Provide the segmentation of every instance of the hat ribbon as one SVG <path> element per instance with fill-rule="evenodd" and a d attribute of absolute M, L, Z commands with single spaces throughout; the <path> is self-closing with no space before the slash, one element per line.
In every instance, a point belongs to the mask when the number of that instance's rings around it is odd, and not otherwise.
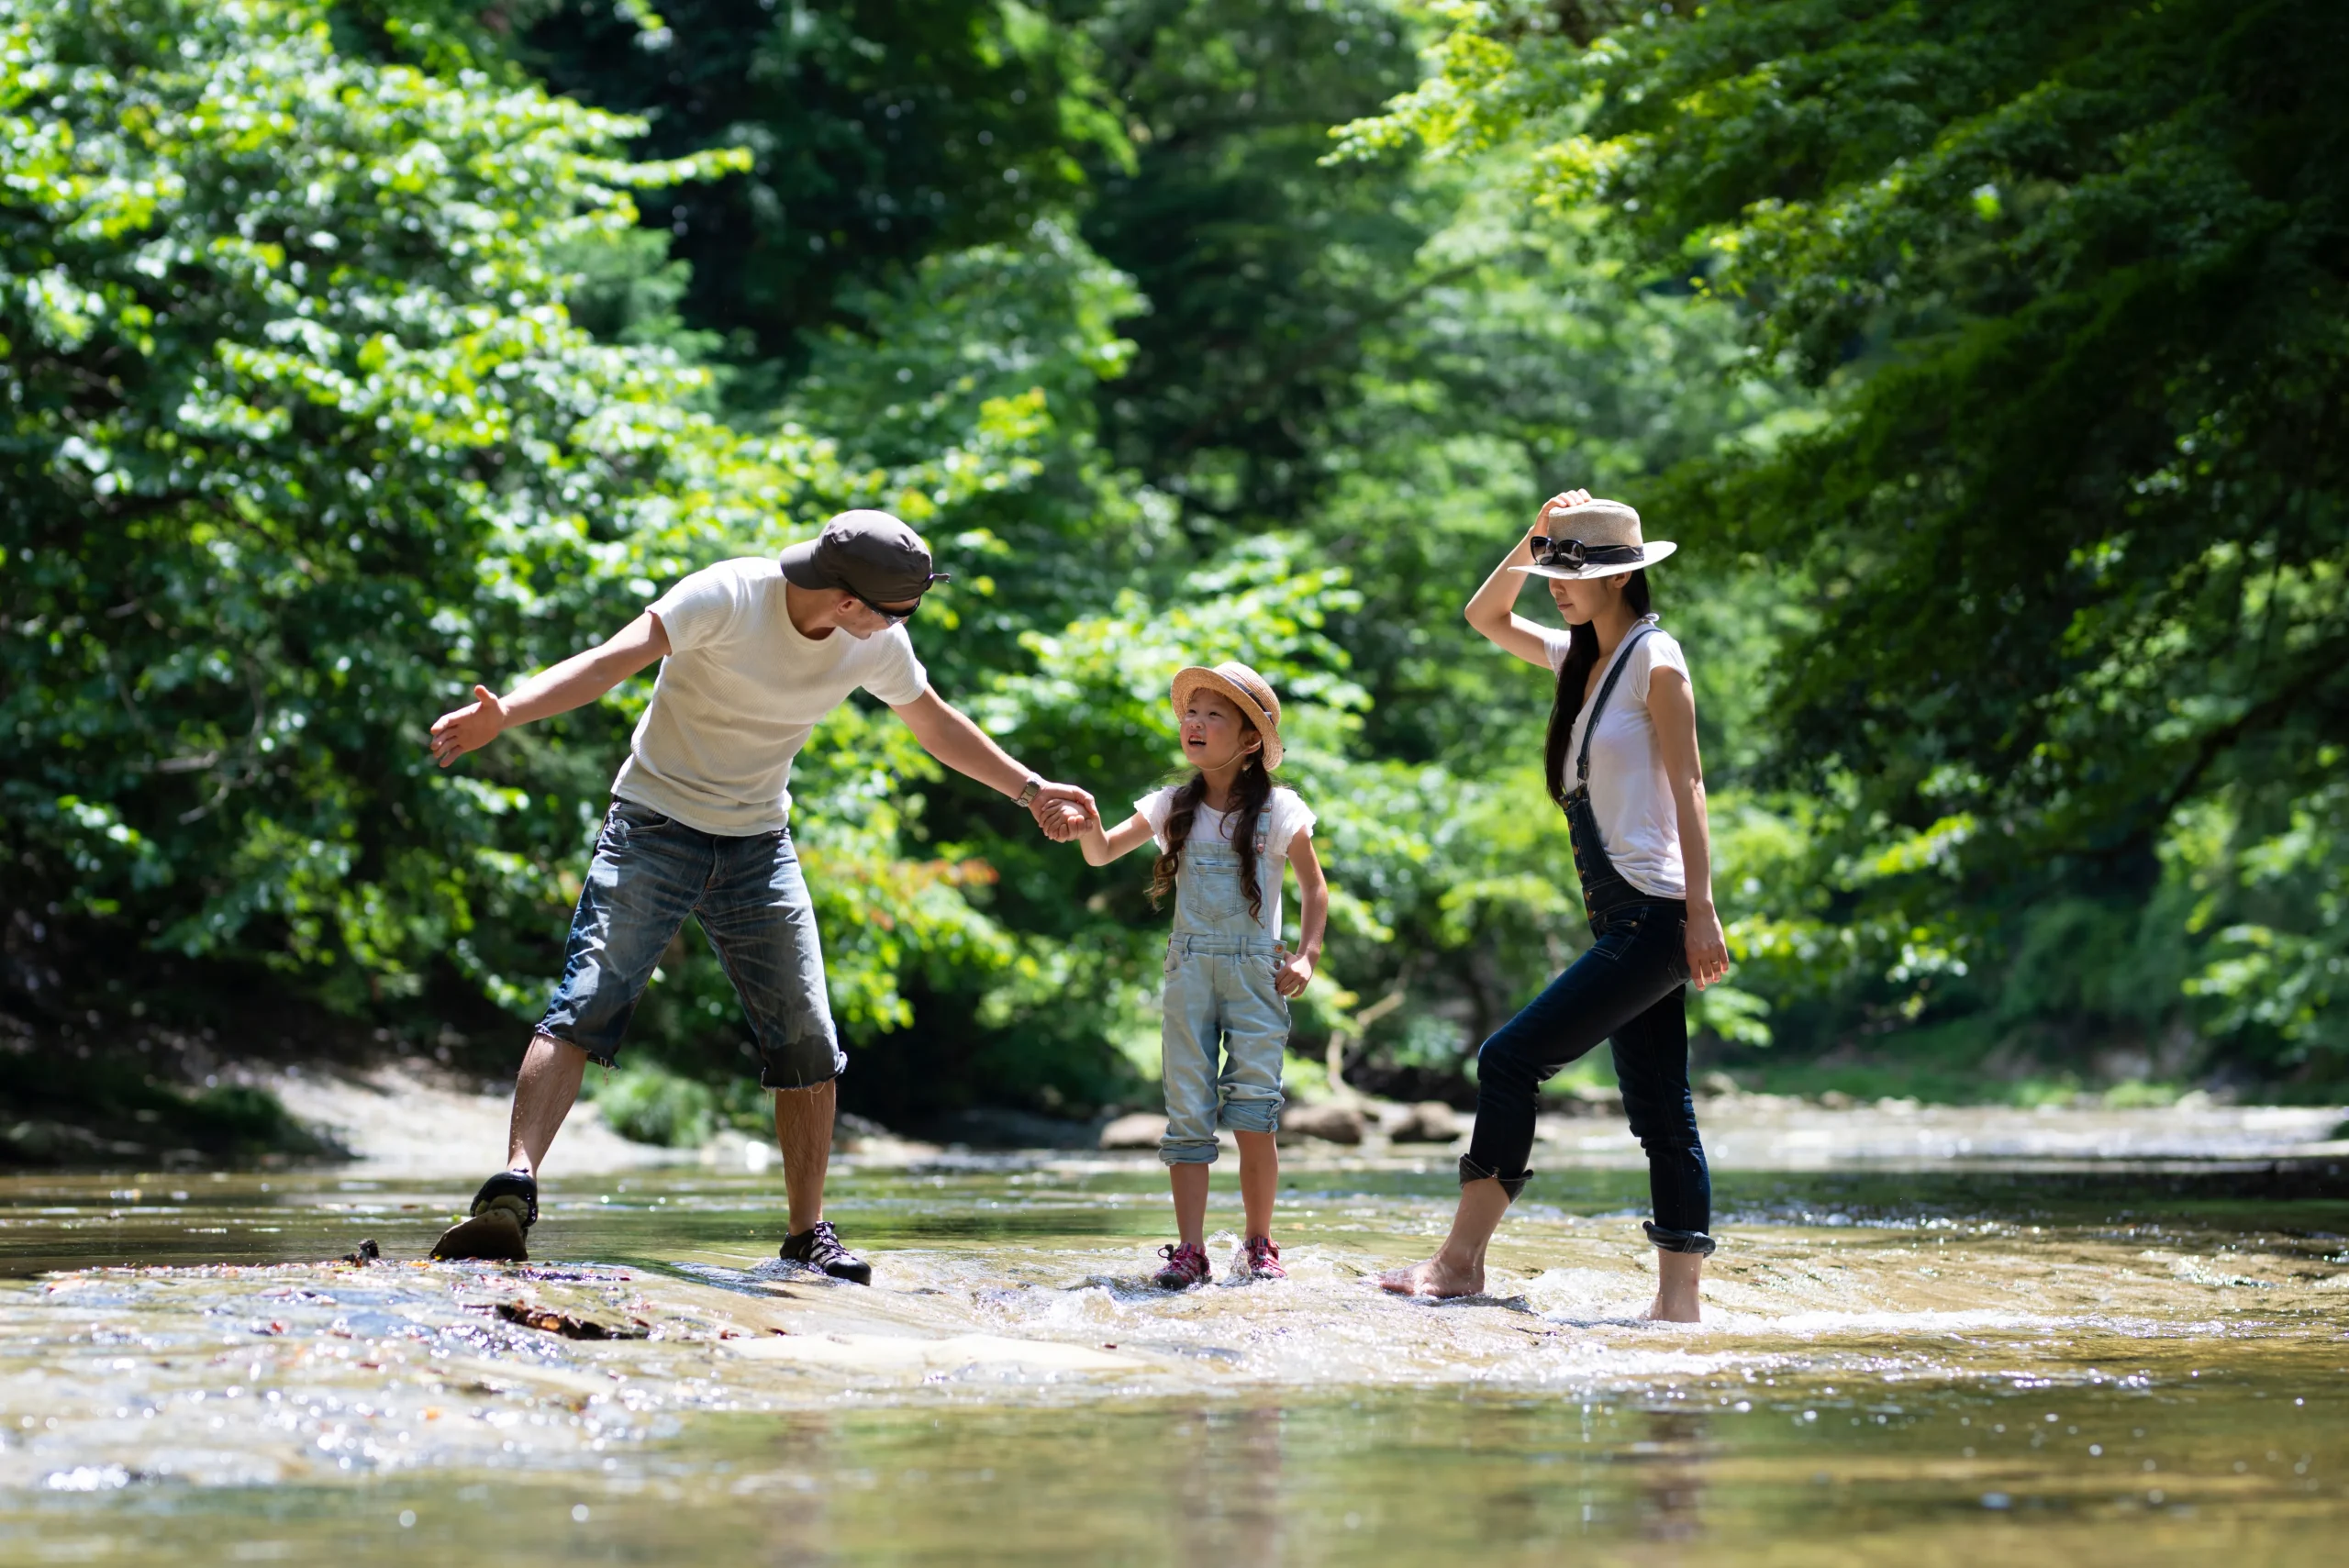
<path fill-rule="evenodd" d="M 1573 539 L 1552 539 L 1537 536 L 1532 539 L 1537 565 L 1564 566 L 1580 571 L 1590 565 L 1637 564 L 1644 560 L 1644 547 L 1641 545 L 1609 545 L 1590 546 Z"/>

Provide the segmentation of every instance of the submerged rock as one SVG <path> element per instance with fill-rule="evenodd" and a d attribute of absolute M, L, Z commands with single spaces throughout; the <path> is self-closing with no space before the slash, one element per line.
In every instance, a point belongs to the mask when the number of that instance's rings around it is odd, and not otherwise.
<path fill-rule="evenodd" d="M 1103 1129 L 1099 1136 L 1098 1146 L 1104 1151 L 1153 1149 L 1158 1147 L 1166 1127 L 1166 1117 L 1158 1113 L 1135 1113 L 1116 1118 Z"/>

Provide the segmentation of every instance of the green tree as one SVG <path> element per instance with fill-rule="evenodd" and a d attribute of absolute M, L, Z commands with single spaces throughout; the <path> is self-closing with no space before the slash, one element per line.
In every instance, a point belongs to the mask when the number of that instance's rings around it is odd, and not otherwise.
<path fill-rule="evenodd" d="M 274 965 L 308 992 L 351 1008 L 413 995 L 451 967 L 491 998 L 522 1008 L 542 989 L 634 692 L 529 733 L 481 768 L 439 775 L 419 750 L 423 726 L 476 680 L 511 678 L 622 625 L 658 585 L 717 556 L 779 546 L 828 511 L 860 499 L 932 510 L 1022 471 L 1032 417 L 993 406 L 922 465 L 848 472 L 829 443 L 792 426 L 751 439 L 700 412 L 709 378 L 664 347 L 599 342 L 572 321 L 561 300 L 586 284 L 574 261 L 634 232 L 633 191 L 713 176 L 740 161 L 726 152 L 649 164 L 618 155 L 641 126 L 525 87 L 341 53 L 312 0 L 84 0 L 51 6 L 0 2 L 0 646 L 10 762 L 0 783 L 10 906 L 121 953 L 145 949 Z M 829 882 L 842 1016 L 874 1028 L 903 1020 L 895 976 L 931 938 L 984 966 L 1000 944 L 958 894 L 970 876 L 898 860 L 890 821 L 844 788 Z M 118 989 L 136 965 L 104 963 Z"/>
<path fill-rule="evenodd" d="M 1419 139 L 1442 156 L 1506 144 L 1522 160 L 1531 205 L 1616 238 L 1648 266 L 1739 306 L 1754 346 L 1828 394 L 1832 418 L 1755 461 L 1704 463 L 1657 492 L 1720 547 L 1768 562 L 1804 592 L 1817 629 L 1779 662 L 1772 693 L 1782 777 L 1851 801 L 1842 852 L 1918 833 L 1943 851 L 1866 893 L 1984 947 L 1962 996 L 1997 991 L 2050 888 L 2128 908 L 2153 896 L 2185 809 L 2224 798 L 2245 852 L 2330 797 L 2349 686 L 2348 528 L 2341 442 L 2349 300 L 2339 258 L 2349 213 L 2349 17 L 2328 6 L 1986 0 L 1923 7 L 1869 0 L 1726 0 L 1687 15 L 1625 6 L 1450 5 L 1431 80 L 1347 135 L 1358 152 Z"/>

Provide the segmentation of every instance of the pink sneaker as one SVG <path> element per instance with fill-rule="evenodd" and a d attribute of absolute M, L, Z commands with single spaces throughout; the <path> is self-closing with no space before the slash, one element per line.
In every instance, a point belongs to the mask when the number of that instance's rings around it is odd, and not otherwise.
<path fill-rule="evenodd" d="M 1179 1243 L 1163 1246 L 1158 1251 L 1168 1262 L 1154 1275 L 1154 1282 L 1160 1288 L 1179 1291 L 1208 1283 L 1211 1276 L 1211 1269 L 1203 1245 Z"/>
<path fill-rule="evenodd" d="M 1247 1238 L 1240 1262 L 1241 1272 L 1244 1277 L 1258 1280 L 1275 1280 L 1288 1278 L 1287 1272 L 1280 1261 L 1280 1248 L 1268 1237 L 1259 1236 Z"/>

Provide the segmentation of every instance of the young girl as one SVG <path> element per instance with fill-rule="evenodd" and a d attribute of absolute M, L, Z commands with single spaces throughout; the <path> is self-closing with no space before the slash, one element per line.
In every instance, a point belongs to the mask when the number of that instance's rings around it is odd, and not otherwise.
<path fill-rule="evenodd" d="M 1448 1297 L 1482 1292 L 1486 1249 L 1504 1213 L 1529 1179 L 1539 1084 L 1604 1040 L 1609 1040 L 1627 1115 L 1647 1154 L 1655 1218 L 1644 1229 L 1658 1251 L 1659 1285 L 1651 1318 L 1697 1321 L 1701 1259 L 1711 1252 L 1709 1175 L 1689 1092 L 1685 999 L 1687 984 L 1704 987 L 1724 977 L 1729 961 L 1710 888 L 1709 828 L 1690 682 L 1682 651 L 1653 613 L 1645 569 L 1674 552 L 1669 541 L 1645 541 L 1634 509 L 1575 490 L 1553 498 L 1465 607 L 1469 623 L 1501 649 L 1556 676 L 1544 761 L 1549 793 L 1566 817 L 1594 943 L 1583 956 L 1483 1045 L 1479 1053 L 1478 1107 L 1469 1151 L 1460 1161 L 1461 1197 L 1450 1234 L 1433 1259 L 1382 1276 L 1387 1290 Z M 1525 575 L 1543 577 L 1569 630 L 1561 633 L 1512 613 Z"/>
<path fill-rule="evenodd" d="M 1175 675 L 1172 692 L 1185 754 L 1196 770 L 1188 782 L 1137 800 L 1134 816 L 1105 833 L 1097 821 L 1079 835 L 1088 863 L 1101 866 L 1154 840 L 1153 903 L 1174 895 L 1174 923 L 1164 966 L 1163 1061 L 1168 1121 L 1160 1153 L 1169 1171 L 1179 1240 L 1162 1249 L 1158 1285 L 1180 1291 L 1210 1278 L 1203 1229 L 1218 1128 L 1230 1129 L 1238 1140 L 1246 1234 L 1237 1268 L 1248 1278 L 1286 1278 L 1269 1228 L 1278 1179 L 1275 1133 L 1283 1102 L 1280 1070 L 1289 1031 L 1288 999 L 1307 988 L 1321 950 L 1329 892 L 1309 836 L 1315 815 L 1272 774 L 1281 762 L 1280 706 L 1269 684 L 1246 665 L 1229 662 L 1213 669 L 1187 667 Z M 1281 947 L 1283 860 L 1297 869 L 1302 907 L 1299 949 L 1291 955 Z"/>

